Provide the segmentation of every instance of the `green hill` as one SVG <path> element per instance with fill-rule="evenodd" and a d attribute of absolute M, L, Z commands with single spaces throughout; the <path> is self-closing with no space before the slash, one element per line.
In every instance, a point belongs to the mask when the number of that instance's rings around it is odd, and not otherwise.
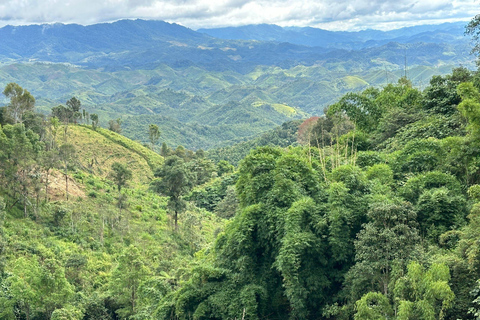
<path fill-rule="evenodd" d="M 86 112 L 99 114 L 102 126 L 106 127 L 109 120 L 123 118 L 124 135 L 144 143 L 148 141 L 147 127 L 152 122 L 162 127 L 163 140 L 173 147 L 180 144 L 193 149 L 206 149 L 233 143 L 236 139 L 256 135 L 290 120 L 323 113 L 323 108 L 350 90 L 360 90 L 369 86 L 380 87 L 396 81 L 404 72 L 395 65 L 388 66 L 387 71 L 383 64 L 375 60 L 373 68 L 367 67 L 358 70 L 348 66 L 349 62 L 329 61 L 310 66 L 300 65 L 289 68 L 260 66 L 245 74 L 232 71 L 213 72 L 199 66 L 189 66 L 175 69 L 166 65 L 160 65 L 152 69 L 110 72 L 106 71 L 79 68 L 71 65 L 38 63 L 4 65 L 0 67 L 0 85 L 15 82 L 31 90 L 37 100 L 37 109 L 49 115 L 52 107 L 63 104 L 73 96 L 79 97 Z M 449 73 L 452 67 L 448 63 L 435 66 L 410 66 L 407 74 L 419 88 L 425 87 L 432 75 Z M 206 85 L 206 79 L 213 80 L 216 85 Z M 339 69 L 333 66 L 344 66 Z"/>

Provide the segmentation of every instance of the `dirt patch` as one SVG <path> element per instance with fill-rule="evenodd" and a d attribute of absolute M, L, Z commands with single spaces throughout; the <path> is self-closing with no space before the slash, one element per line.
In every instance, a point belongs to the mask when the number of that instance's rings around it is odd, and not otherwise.
<path fill-rule="evenodd" d="M 66 200 L 66 188 L 65 177 L 61 172 L 57 171 L 52 171 L 49 176 L 48 197 L 49 199 L 54 201 L 57 200 Z M 81 186 L 71 177 L 69 175 L 68 180 L 68 189 L 69 199 L 79 198 L 77 197 L 85 198 L 86 196 L 85 192 Z"/>

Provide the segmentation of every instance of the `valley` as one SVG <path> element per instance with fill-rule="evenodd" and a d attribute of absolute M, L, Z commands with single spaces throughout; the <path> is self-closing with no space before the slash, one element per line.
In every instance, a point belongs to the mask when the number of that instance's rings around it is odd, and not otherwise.
<path fill-rule="evenodd" d="M 285 43 L 279 35 L 272 41 L 219 39 L 180 26 L 159 21 L 127 20 L 91 26 L 67 25 L 4 27 L 0 31 L 4 40 L 0 46 L 0 86 L 13 81 L 31 90 L 37 101 L 38 110 L 47 114 L 52 107 L 62 104 L 72 96 L 78 97 L 86 111 L 98 114 L 102 125 L 106 127 L 109 121 L 121 118 L 123 122 L 123 133 L 129 138 L 143 142 L 148 140 L 146 128 L 150 122 L 160 126 L 166 143 L 173 146 L 181 145 L 193 149 L 208 149 L 226 146 L 256 136 L 287 121 L 323 114 L 323 109 L 347 92 L 362 90 L 370 86 L 379 88 L 396 81 L 405 74 L 405 59 L 407 63 L 407 76 L 417 88 L 425 88 L 432 76 L 448 74 L 457 65 L 474 68 L 468 41 L 458 30 L 458 24 L 442 25 L 438 29 L 413 28 L 391 32 L 364 34 L 330 32 L 328 48 Z M 347 40 L 354 44 L 361 40 L 370 45 L 353 50 L 344 44 Z M 27 47 L 21 43 L 27 41 L 38 41 L 37 45 Z M 391 42 L 371 43 L 371 38 L 380 38 Z"/>

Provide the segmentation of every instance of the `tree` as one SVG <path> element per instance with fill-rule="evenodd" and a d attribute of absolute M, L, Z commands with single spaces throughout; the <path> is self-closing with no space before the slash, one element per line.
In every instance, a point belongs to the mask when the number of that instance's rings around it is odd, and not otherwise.
<path fill-rule="evenodd" d="M 314 169 L 319 165 L 314 158 L 311 164 L 305 150 L 298 148 L 283 150 L 279 148 L 264 147 L 253 150 L 240 164 L 237 190 L 240 202 L 238 212 L 218 238 L 210 260 L 194 270 L 190 281 L 177 292 L 173 306 L 168 310 L 180 319 L 231 319 L 243 317 L 247 319 L 317 319 L 326 303 L 331 302 L 343 276 L 338 269 L 342 267 L 332 259 L 333 251 L 328 242 L 328 222 L 325 216 L 325 191 L 320 184 L 319 173 Z"/>
<path fill-rule="evenodd" d="M 48 192 L 49 180 L 50 170 L 58 166 L 60 160 L 59 158 L 59 154 L 58 150 L 49 150 L 44 152 L 43 152 L 41 156 L 40 163 L 42 167 L 45 171 L 45 181 L 44 179 L 45 187 L 45 201 L 49 200 L 48 199 Z"/>
<path fill-rule="evenodd" d="M 34 109 L 35 102 L 35 98 L 25 89 L 15 83 L 8 83 L 3 92 L 3 93 L 10 101 L 7 107 L 7 112 L 13 119 L 15 123 L 21 123 L 23 120 L 23 116 L 25 112 L 29 111 Z"/>
<path fill-rule="evenodd" d="M 464 224 L 467 212 L 466 201 L 462 193 L 461 185 L 454 176 L 437 171 L 431 171 L 424 174 L 420 174 L 412 177 L 407 181 L 403 187 L 399 188 L 398 193 L 406 200 L 414 204 L 416 211 L 418 212 L 417 219 L 422 236 L 429 238 L 436 241 L 441 234 L 449 230 L 457 228 Z"/>
<path fill-rule="evenodd" d="M 456 82 L 450 81 L 450 77 L 433 76 L 430 82 L 430 86 L 423 91 L 425 96 L 423 104 L 423 108 L 432 113 L 447 114 L 445 115 L 452 114 L 457 112 L 457 106 L 460 101 L 460 97 L 457 92 L 456 88 L 458 84 Z"/>
<path fill-rule="evenodd" d="M 117 120 L 109 120 L 109 130 L 117 133 L 121 133 L 122 129 L 121 126 L 122 120 L 119 118 L 115 119 Z"/>
<path fill-rule="evenodd" d="M 117 186 L 118 194 L 118 200 L 117 205 L 119 209 L 119 214 L 121 214 L 121 210 L 126 206 L 127 199 L 127 195 L 121 193 L 121 188 L 125 186 L 132 177 L 132 171 L 127 168 L 127 166 L 122 164 L 118 162 L 114 162 L 112 166 L 112 170 L 108 176 L 113 179 Z"/>
<path fill-rule="evenodd" d="M 163 157 L 167 157 L 170 153 L 170 150 L 166 142 L 163 142 L 162 145 L 160 153 Z"/>
<path fill-rule="evenodd" d="M 192 160 L 187 163 L 187 166 L 193 175 L 193 181 L 192 181 L 194 185 L 200 185 L 205 183 L 211 180 L 213 172 L 215 172 L 215 166 L 213 161 L 206 159 L 202 158 L 198 158 Z"/>
<path fill-rule="evenodd" d="M 118 192 L 120 193 L 122 187 L 126 185 L 128 180 L 132 179 L 132 171 L 127 168 L 127 166 L 122 164 L 118 162 L 116 162 L 112 164 L 112 170 L 110 174 L 110 176 L 114 181 L 116 183 Z"/>
<path fill-rule="evenodd" d="M 480 55 L 480 42 L 479 44 L 480 36 L 480 14 L 477 14 L 469 23 L 466 27 L 466 29 L 465 33 L 468 35 L 472 36 L 473 40 L 474 40 L 475 44 L 472 50 L 472 53 L 478 56 Z"/>
<path fill-rule="evenodd" d="M 448 283 L 450 279 L 450 275 L 449 268 L 442 264 L 433 263 L 427 270 L 417 262 L 411 262 L 408 266 L 408 270 L 407 274 L 396 281 L 394 291 L 395 300 L 398 301 L 398 309 L 397 320 L 418 319 L 443 319 L 445 311 L 452 307 L 455 297 Z"/>
<path fill-rule="evenodd" d="M 179 157 L 184 160 L 187 160 L 187 152 L 185 148 L 181 145 L 180 145 L 175 149 L 174 154 L 175 155 Z"/>
<path fill-rule="evenodd" d="M 368 214 L 370 220 L 359 233 L 355 242 L 355 258 L 356 262 L 355 266 L 350 269 L 347 277 L 352 284 L 352 296 L 356 299 L 355 295 L 360 295 L 367 290 L 380 292 L 384 295 L 388 297 L 392 271 L 395 266 L 401 270 L 406 268 L 415 245 L 419 243 L 420 239 L 415 221 L 416 215 L 411 205 L 405 202 L 390 200 L 386 199 L 381 202 L 373 203 L 370 207 Z"/>
<path fill-rule="evenodd" d="M 169 197 L 168 204 L 168 208 L 174 213 L 174 220 L 175 230 L 178 230 L 178 214 L 183 212 L 185 210 L 186 206 L 185 200 L 183 200 L 183 196 L 192 188 L 192 177 L 183 159 L 182 159 L 175 155 L 166 158 L 163 166 L 155 172 L 155 177 L 160 178 L 153 181 L 152 186 L 155 191 L 163 194 Z"/>
<path fill-rule="evenodd" d="M 66 200 L 68 200 L 68 195 L 69 197 L 68 190 L 68 170 L 70 163 L 74 158 L 75 154 L 75 148 L 73 145 L 69 144 L 64 144 L 60 147 L 59 151 L 59 155 L 64 167 L 64 173 L 66 189 Z"/>
<path fill-rule="evenodd" d="M 313 137 L 312 134 L 312 129 L 315 125 L 317 121 L 319 118 L 318 116 L 314 116 L 307 119 L 300 125 L 298 131 L 297 136 L 297 140 L 300 144 L 305 145 L 311 145 L 313 141 L 311 141 Z"/>
<path fill-rule="evenodd" d="M 73 115 L 70 109 L 66 108 L 64 105 L 59 105 L 57 106 L 52 108 L 52 117 L 58 118 L 60 120 L 65 124 L 68 124 L 71 120 Z"/>
<path fill-rule="evenodd" d="M 480 94 L 477 88 L 470 82 L 459 84 L 458 88 L 458 92 L 462 99 L 462 102 L 458 106 L 458 108 L 462 114 L 468 121 L 468 128 L 471 134 L 474 138 L 478 138 L 480 135 Z"/>
<path fill-rule="evenodd" d="M 159 139 L 161 133 L 158 126 L 154 124 L 150 124 L 149 127 L 149 139 L 151 143 L 151 149 L 153 150 Z"/>
<path fill-rule="evenodd" d="M 116 311 L 118 313 L 125 319 L 129 318 L 129 316 L 134 315 L 136 311 L 136 304 L 138 297 L 138 290 L 143 281 L 146 279 L 150 272 L 149 270 L 143 261 L 138 249 L 131 244 L 129 247 L 125 248 L 118 258 L 118 263 L 115 269 L 113 270 L 111 280 L 109 284 L 110 290 L 115 299 L 124 307 Z"/>
<path fill-rule="evenodd" d="M 81 102 L 77 98 L 73 97 L 66 102 L 66 107 L 62 105 L 59 105 L 53 108 L 52 109 L 52 116 L 61 119 L 66 125 L 71 122 L 77 123 L 77 120 L 82 117 L 82 113 L 80 112 Z"/>
<path fill-rule="evenodd" d="M 222 160 L 218 162 L 217 167 L 217 172 L 218 176 L 221 176 L 225 174 L 230 173 L 234 171 L 234 166 L 231 164 L 226 160 Z"/>
<path fill-rule="evenodd" d="M 388 297 L 377 292 L 369 292 L 356 302 L 356 308 L 355 320 L 369 320 L 376 319 L 381 320 L 394 319 L 399 320 L 418 319 L 433 320 L 437 319 L 442 320 L 445 316 L 445 312 L 452 307 L 455 296 L 448 283 L 450 279 L 449 268 L 442 264 L 434 263 L 427 270 L 417 262 L 413 261 L 408 266 L 408 271 L 405 276 L 401 277 L 395 282 L 394 287 L 393 303 L 391 303 Z"/>
<path fill-rule="evenodd" d="M 466 202 L 464 197 L 453 192 L 442 186 L 441 188 L 427 189 L 420 196 L 417 204 L 418 216 L 418 220 L 421 230 L 426 237 L 437 241 L 441 234 L 445 233 L 446 231 L 460 227 L 464 224 L 467 213 L 467 209 Z"/>
<path fill-rule="evenodd" d="M 367 132 L 371 132 L 378 126 L 378 122 L 384 111 L 381 105 L 378 104 L 375 99 L 378 93 L 375 89 L 368 89 L 361 93 L 348 93 L 341 98 L 341 100 L 328 108 L 327 115 L 331 117 L 339 113 L 345 113 L 356 125 L 361 130 Z"/>
<path fill-rule="evenodd" d="M 67 106 L 70 110 L 72 114 L 71 118 L 74 122 L 76 124 L 78 119 L 81 117 L 80 109 L 81 107 L 81 101 L 76 98 L 77 97 L 73 97 L 67 101 L 66 104 Z"/>
<path fill-rule="evenodd" d="M 56 117 L 51 117 L 50 120 L 50 124 L 48 127 L 49 130 L 52 136 L 52 139 L 50 148 L 52 149 L 56 148 L 56 137 L 60 126 L 60 122 L 58 118 Z"/>
<path fill-rule="evenodd" d="M 356 320 L 382 320 L 391 319 L 393 315 L 393 310 L 390 304 L 389 298 L 380 293 L 376 292 L 369 292 L 356 302 L 355 307 L 356 312 L 354 318 Z"/>
<path fill-rule="evenodd" d="M 30 130 L 26 130 L 23 124 L 18 123 L 14 125 L 6 125 L 0 132 L 0 138 L 2 142 L 3 161 L 0 165 L 6 185 L 9 185 L 9 190 L 13 192 L 12 197 L 17 199 L 15 203 L 22 200 L 23 204 L 25 218 L 27 215 L 27 207 L 29 202 L 28 197 L 34 181 L 37 177 L 33 173 L 37 158 L 43 148 L 43 143 L 39 142 L 39 136 Z M 16 197 L 21 194 L 21 199 Z"/>
<path fill-rule="evenodd" d="M 90 118 L 92 122 L 92 127 L 95 131 L 98 124 L 99 118 L 97 114 L 90 114 Z"/>
<path fill-rule="evenodd" d="M 4 281 L 11 296 L 5 296 L 0 293 L 0 306 L 3 310 L 0 314 L 4 319 L 18 311 L 25 319 L 37 318 L 50 319 L 54 310 L 67 304 L 74 293 L 74 287 L 66 280 L 64 269 L 60 262 L 54 258 L 44 256 L 40 257 L 34 256 L 25 256 L 14 260 L 10 269 L 9 277 Z"/>

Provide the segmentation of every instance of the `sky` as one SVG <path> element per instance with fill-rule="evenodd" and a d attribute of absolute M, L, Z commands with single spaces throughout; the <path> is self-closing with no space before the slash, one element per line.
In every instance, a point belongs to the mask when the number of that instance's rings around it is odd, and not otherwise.
<path fill-rule="evenodd" d="M 468 21 L 480 12 L 480 0 L 312 0 L 0 0 L 0 26 L 52 23 L 75 23 L 86 25 L 103 22 L 110 22 L 122 19 L 149 19 L 162 20 L 195 29 L 267 23 L 283 26 L 315 27 L 331 30 L 344 30 L 355 31 L 363 29 L 372 29 L 387 30 L 422 24 L 436 24 L 445 22 Z"/>

